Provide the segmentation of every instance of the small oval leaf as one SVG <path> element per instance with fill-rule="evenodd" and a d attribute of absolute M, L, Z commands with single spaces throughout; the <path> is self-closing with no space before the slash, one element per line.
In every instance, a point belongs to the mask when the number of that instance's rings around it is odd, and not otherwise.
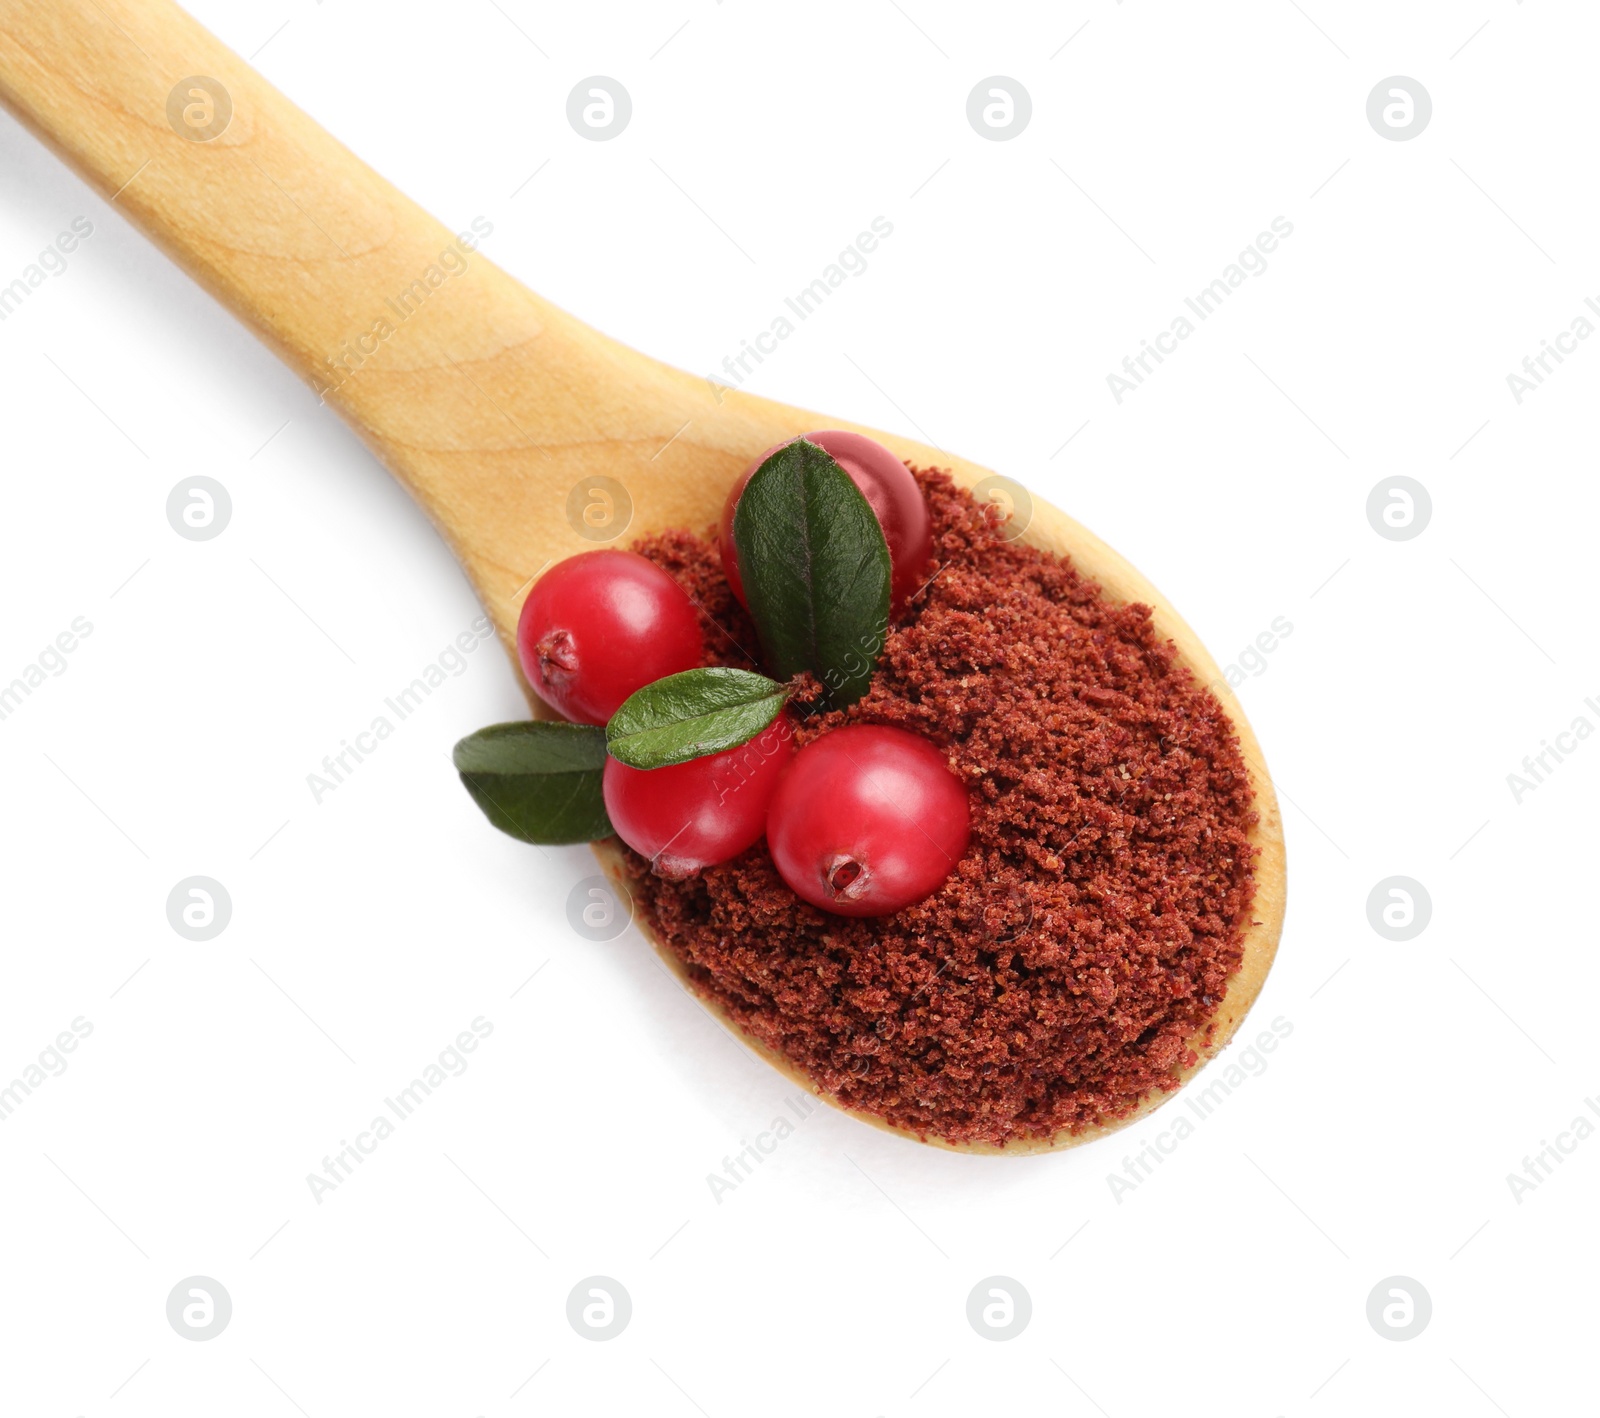
<path fill-rule="evenodd" d="M 735 748 L 759 734 L 776 718 L 788 696 L 787 688 L 761 675 L 734 668 L 714 667 L 691 670 L 665 677 L 637 691 L 618 710 L 605 729 L 610 755 L 629 766 L 640 769 L 666 767 Z"/>
<path fill-rule="evenodd" d="M 594 841 L 614 834 L 604 806 L 601 788 L 606 752 L 604 731 L 598 727 L 555 722 L 520 721 L 487 727 L 459 741 L 452 758 L 467 790 L 494 826 L 519 840 L 542 845 L 561 845 Z"/>
<path fill-rule="evenodd" d="M 810 670 L 828 689 L 833 707 L 846 707 L 865 694 L 887 633 L 892 565 L 883 530 L 868 501 L 842 467 L 821 446 L 799 438 L 774 452 L 749 479 L 735 509 L 733 534 L 747 600 L 771 668 L 782 679 Z"/>

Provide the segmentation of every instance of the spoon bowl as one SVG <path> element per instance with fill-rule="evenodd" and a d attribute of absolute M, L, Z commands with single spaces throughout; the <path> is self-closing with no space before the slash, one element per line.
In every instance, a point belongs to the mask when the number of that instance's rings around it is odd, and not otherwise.
<path fill-rule="evenodd" d="M 452 233 L 365 165 L 169 0 L 0 0 L 0 101 L 246 324 L 350 424 L 429 515 L 467 572 L 517 670 L 515 631 L 522 598 L 543 567 L 574 554 L 672 528 L 711 528 L 734 481 L 762 449 L 827 426 L 865 433 L 916 466 L 946 468 L 964 488 L 1015 489 L 980 466 L 917 442 L 716 385 L 638 354 L 542 300 L 477 252 L 479 232 Z M 1255 737 L 1215 662 L 1168 602 L 1131 564 L 1071 518 L 1036 498 L 1017 515 L 1025 542 L 1071 559 L 1113 602 L 1149 605 L 1157 633 L 1216 696 L 1236 727 L 1256 797 L 1256 895 L 1241 964 L 1183 1082 L 1228 1042 L 1261 989 L 1278 944 L 1285 902 L 1285 868 L 1279 807 Z M 1174 1095 L 1160 1093 L 1117 1124 L 1004 1147 L 1006 1156 L 1070 1146 L 1129 1123 Z M 799 1086 L 842 1107 L 783 1057 L 757 1044 L 723 1016 L 728 1029 Z M 621 849 L 611 840 L 594 848 L 608 874 L 621 886 Z M 685 967 L 644 929 L 669 969 L 689 988 Z M 967 1152 L 1003 1149 L 923 1139 Z M 852 1113 L 879 1128 L 914 1136 L 863 1113 Z M 532 714 L 554 717 L 530 691 Z"/>

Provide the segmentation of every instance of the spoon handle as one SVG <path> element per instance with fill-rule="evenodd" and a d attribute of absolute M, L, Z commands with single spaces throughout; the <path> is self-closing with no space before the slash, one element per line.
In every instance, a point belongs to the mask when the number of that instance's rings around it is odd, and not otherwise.
<path fill-rule="evenodd" d="M 359 414 L 370 392 L 340 362 L 377 320 L 398 320 L 391 303 L 450 249 L 452 265 L 461 260 L 456 237 L 348 151 L 169 0 L 0 0 L 0 99 L 196 279 L 263 336 L 300 376 L 341 406 Z M 534 308 L 527 300 L 513 302 L 520 334 L 539 328 Z"/>
<path fill-rule="evenodd" d="M 252 329 L 351 424 L 440 526 L 505 634 L 515 619 L 511 601 L 537 567 L 528 564 L 527 521 L 561 508 L 577 472 L 549 449 L 616 436 L 622 384 L 666 378 L 678 403 L 689 380 L 622 349 L 541 300 L 475 250 L 492 223 L 480 216 L 459 235 L 446 228 L 352 154 L 170 0 L 0 0 L 0 100 L 161 248 Z"/>

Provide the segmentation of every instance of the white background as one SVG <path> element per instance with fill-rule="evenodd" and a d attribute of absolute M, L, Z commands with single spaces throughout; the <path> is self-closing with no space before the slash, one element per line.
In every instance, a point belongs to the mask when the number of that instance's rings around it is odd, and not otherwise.
<path fill-rule="evenodd" d="M 4 421 L 0 682 L 20 673 L 78 615 L 94 631 L 0 729 L 5 897 L 0 1082 L 82 1015 L 94 1032 L 0 1127 L 2 1408 L 18 1415 L 507 1415 L 549 1412 L 960 1414 L 1022 1408 L 1077 1415 L 1592 1411 L 1597 1139 L 1518 1201 L 1505 1179 L 1600 1093 L 1594 1054 L 1593 739 L 1517 803 L 1506 776 L 1596 700 L 1594 340 L 1518 405 L 1505 378 L 1598 295 L 1593 8 L 1570 2 L 945 5 L 940 3 L 400 4 L 198 0 L 199 17 L 313 115 L 454 229 L 489 218 L 485 254 L 600 329 L 694 372 L 713 371 L 878 214 L 895 233 L 747 387 L 939 443 L 1017 478 L 1102 533 L 1166 590 L 1225 664 L 1281 615 L 1294 628 L 1239 690 L 1284 796 L 1292 891 L 1281 955 L 1245 1033 L 1281 1016 L 1293 1033 L 1148 1179 L 1118 1201 L 1106 1178 L 1172 1124 L 1178 1104 L 1114 1139 L 1041 1159 L 972 1159 L 923 1149 L 820 1110 L 719 1205 L 705 1180 L 782 1110 L 790 1089 L 713 1025 L 632 933 L 596 946 L 568 928 L 567 895 L 593 869 L 586 851 L 522 848 L 485 825 L 446 761 L 458 735 L 523 711 L 510 669 L 492 643 L 319 806 L 305 778 L 476 617 L 474 598 L 426 522 L 326 408 L 11 119 L 0 120 L 0 285 L 81 215 L 95 233 L 0 329 Z M 1295 230 L 1243 289 L 1119 406 L 1105 378 L 1280 214 Z M 478 1015 L 493 1035 L 355 1175 L 317 1204 L 305 1179 Z M 615 142 L 583 142 L 564 118 L 568 90 L 593 73 L 624 83 L 635 114 Z M 214 542 L 183 541 L 164 518 L 169 488 L 200 472 L 228 487 L 233 521 Z M 1385 76 L 1416 77 L 1434 101 L 1427 131 L 1392 143 L 1367 124 L 1366 95 Z M 226 1286 L 234 1317 L 214 1341 L 189 1343 L 165 1319 L 167 1292 L 193 1274 Z M 1433 519 L 1415 540 L 1386 541 L 1366 521 L 1368 491 L 1400 473 L 1430 489 Z M 599 1273 L 627 1287 L 633 1320 L 612 1342 L 586 1341 L 565 1319 L 571 1287 Z M 969 1290 L 994 1274 L 1027 1288 L 1033 1321 L 1009 1343 L 980 1338 L 964 1314 Z M 1367 1294 L 1387 1276 L 1412 1276 L 1433 1298 L 1427 1331 L 1400 1344 L 1368 1325 Z M 226 884 L 234 917 L 209 944 L 169 928 L 166 895 L 196 873 Z M 966 122 L 968 91 L 998 73 L 1032 93 L 1028 130 L 990 143 Z M 1407 944 L 1368 926 L 1367 893 L 1396 873 L 1426 885 L 1433 919 Z"/>

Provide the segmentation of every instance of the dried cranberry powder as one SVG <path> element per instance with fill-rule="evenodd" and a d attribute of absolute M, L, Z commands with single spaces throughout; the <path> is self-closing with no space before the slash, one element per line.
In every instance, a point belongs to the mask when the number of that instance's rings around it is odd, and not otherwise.
<path fill-rule="evenodd" d="M 797 744 L 848 722 L 898 725 L 931 739 L 970 786 L 971 844 L 952 876 L 931 897 L 884 919 L 844 919 L 806 905 L 780 879 L 763 842 L 687 881 L 663 881 L 638 855 L 624 851 L 640 912 L 702 993 L 844 1104 L 921 1135 L 992 1146 L 1074 1132 L 1126 1116 L 1155 1091 L 1175 1089 L 1239 964 L 1253 896 L 1252 795 L 1234 729 L 1217 703 L 1155 635 L 1147 606 L 1114 606 L 1064 559 L 1001 538 L 990 513 L 938 471 L 917 473 L 932 514 L 937 577 L 894 624 L 870 693 L 854 707 L 806 720 Z M 701 607 L 710 663 L 750 666 L 758 643 L 707 539 L 671 532 L 635 548 L 672 574 Z"/>

